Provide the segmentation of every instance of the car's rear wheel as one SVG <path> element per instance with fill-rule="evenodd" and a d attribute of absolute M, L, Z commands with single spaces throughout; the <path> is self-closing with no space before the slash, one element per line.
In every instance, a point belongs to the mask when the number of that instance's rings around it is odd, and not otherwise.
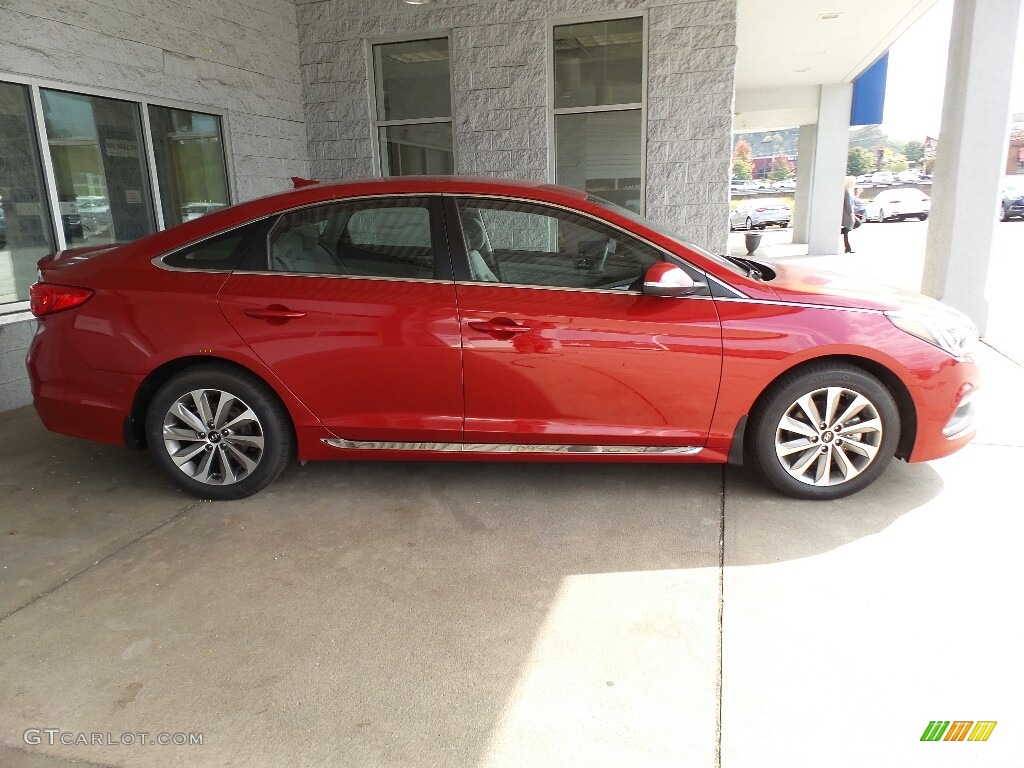
<path fill-rule="evenodd" d="M 928 218 L 929 214 L 927 213 L 923 213 L 918 216 L 919 221 L 926 221 Z"/>
<path fill-rule="evenodd" d="M 204 365 L 179 373 L 161 387 L 151 401 L 146 418 L 147 442 L 161 466 L 178 485 L 200 497 L 222 500 L 242 498 L 254 494 L 268 485 L 282 472 L 293 452 L 292 430 L 287 412 L 270 389 L 253 376 L 216 365 Z"/>
<path fill-rule="evenodd" d="M 1000 210 L 999 221 L 1002 222 L 1006 222 L 1010 220 L 1010 217 L 1005 207 L 1000 206 Z"/>
<path fill-rule="evenodd" d="M 748 217 L 746 220 L 745 225 L 745 229 L 749 231 L 752 231 L 754 227 L 753 228 L 752 220 Z"/>
<path fill-rule="evenodd" d="M 799 498 L 823 500 L 847 496 L 868 486 L 882 474 L 893 457 L 900 435 L 900 414 L 892 395 L 878 379 L 854 366 L 823 363 L 804 367 L 780 379 L 761 399 L 752 413 L 747 439 L 747 454 L 751 464 L 769 483 L 785 494 Z"/>

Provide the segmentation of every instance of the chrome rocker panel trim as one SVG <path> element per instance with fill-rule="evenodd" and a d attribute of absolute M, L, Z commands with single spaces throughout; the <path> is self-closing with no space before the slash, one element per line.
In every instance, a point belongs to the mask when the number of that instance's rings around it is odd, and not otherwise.
<path fill-rule="evenodd" d="M 343 439 L 323 439 L 322 442 L 332 447 L 343 449 L 397 451 L 414 451 L 474 453 L 594 454 L 633 455 L 653 454 L 658 455 L 695 455 L 703 449 L 698 446 L 653 446 L 558 444 L 480 443 L 416 442 L 362 441 Z"/>

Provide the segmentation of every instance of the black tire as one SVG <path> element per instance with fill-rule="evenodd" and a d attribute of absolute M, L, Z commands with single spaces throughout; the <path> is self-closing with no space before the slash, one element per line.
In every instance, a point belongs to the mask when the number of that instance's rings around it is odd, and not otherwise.
<path fill-rule="evenodd" d="M 999 222 L 1005 222 L 1009 221 L 1011 217 L 1009 216 L 1005 207 L 1001 205 L 1000 208 Z"/>
<path fill-rule="evenodd" d="M 745 229 L 748 231 L 752 231 L 754 227 L 753 227 L 751 219 L 748 217 L 746 221 Z"/>
<path fill-rule="evenodd" d="M 899 410 L 892 395 L 880 381 L 860 368 L 842 363 L 819 363 L 807 365 L 784 376 L 765 392 L 751 413 L 746 436 L 746 457 L 752 468 L 780 492 L 797 498 L 819 500 L 840 498 L 858 492 L 872 483 L 883 473 L 892 459 L 899 440 L 901 425 Z M 869 405 L 851 413 L 841 430 L 833 431 L 834 424 L 812 425 L 817 437 L 803 437 L 802 433 L 785 427 L 791 424 L 803 430 L 810 422 L 798 402 L 810 394 L 813 405 L 827 406 L 830 388 L 843 392 L 835 401 L 833 419 L 854 408 L 857 396 L 865 398 Z M 812 472 L 831 484 L 813 485 Z M 880 430 L 868 429 L 878 419 Z M 847 472 L 855 472 L 846 480 Z"/>
<path fill-rule="evenodd" d="M 294 445 L 292 425 L 287 411 L 270 388 L 255 376 L 216 364 L 204 364 L 181 372 L 165 383 L 154 396 L 147 411 L 145 427 L 148 445 L 160 465 L 173 481 L 192 494 L 205 499 L 227 500 L 247 497 L 263 489 L 278 477 L 293 455 Z M 206 390 L 200 397 L 208 414 L 220 417 L 221 421 L 207 433 L 196 431 L 203 422 L 199 403 L 190 393 Z M 183 440 L 165 439 L 165 422 Z M 185 461 L 180 466 L 172 456 L 172 452 Z M 185 407 L 172 409 L 184 397 Z"/>
<path fill-rule="evenodd" d="M 929 214 L 925 213 L 918 215 L 918 219 L 921 221 L 925 221 L 929 218 Z"/>

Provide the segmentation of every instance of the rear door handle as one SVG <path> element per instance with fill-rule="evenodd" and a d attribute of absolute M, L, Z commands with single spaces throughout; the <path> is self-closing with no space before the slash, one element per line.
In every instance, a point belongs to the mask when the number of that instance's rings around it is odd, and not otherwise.
<path fill-rule="evenodd" d="M 491 334 L 515 334 L 527 332 L 533 329 L 530 326 L 519 324 L 507 318 L 501 317 L 488 320 L 472 320 L 467 323 L 472 329 Z"/>
<path fill-rule="evenodd" d="M 292 319 L 298 319 L 306 316 L 305 311 L 297 311 L 291 310 L 284 306 L 275 304 L 267 307 L 245 309 L 244 312 L 247 316 L 272 322 L 285 322 Z"/>

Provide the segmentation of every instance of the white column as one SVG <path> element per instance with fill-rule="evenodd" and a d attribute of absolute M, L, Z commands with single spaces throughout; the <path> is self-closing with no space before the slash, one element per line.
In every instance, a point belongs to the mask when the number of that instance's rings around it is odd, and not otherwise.
<path fill-rule="evenodd" d="M 809 237 L 809 210 L 810 200 L 813 193 L 813 169 L 817 136 L 817 124 L 809 124 L 800 126 L 799 133 L 796 187 L 794 205 L 794 218 L 792 227 L 792 243 L 808 243 Z"/>
<path fill-rule="evenodd" d="M 840 248 L 844 182 L 847 164 L 852 90 L 852 83 L 821 85 L 814 154 L 811 172 L 812 180 L 807 207 L 807 239 L 809 255 L 825 255 L 838 253 Z"/>
<path fill-rule="evenodd" d="M 932 203 L 922 290 L 970 315 L 984 334 L 989 312 L 985 289 L 1008 136 L 1010 89 L 1021 0 L 956 0 L 952 24 L 938 153 L 935 167 Z"/>

